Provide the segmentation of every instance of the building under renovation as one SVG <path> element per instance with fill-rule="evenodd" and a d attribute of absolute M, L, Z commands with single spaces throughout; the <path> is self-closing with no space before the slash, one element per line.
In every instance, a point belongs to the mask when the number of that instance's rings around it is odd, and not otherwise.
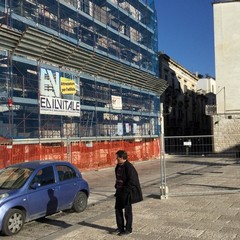
<path fill-rule="evenodd" d="M 2 166 L 21 161 L 37 159 L 63 159 L 73 162 L 80 168 L 95 168 L 113 164 L 115 160 L 115 152 L 120 148 L 126 149 L 129 153 L 130 160 L 138 160 L 157 157 L 159 153 L 159 145 L 160 125 L 159 121 L 160 109 L 160 96 L 166 87 L 166 82 L 159 78 L 158 69 L 157 46 L 157 19 L 153 0 L 51 0 L 0 0 L 0 152 L 0 161 Z"/>

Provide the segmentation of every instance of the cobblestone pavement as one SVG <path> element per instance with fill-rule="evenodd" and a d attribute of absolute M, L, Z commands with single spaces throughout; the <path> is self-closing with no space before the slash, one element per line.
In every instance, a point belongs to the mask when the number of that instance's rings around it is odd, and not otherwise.
<path fill-rule="evenodd" d="M 158 160 L 145 161 L 135 164 L 139 174 L 143 189 L 144 201 L 133 205 L 134 218 L 133 229 L 133 233 L 125 238 L 130 239 L 147 240 L 170 239 L 191 240 L 195 239 L 204 240 L 240 240 L 240 194 L 239 181 L 240 166 L 236 160 L 232 159 L 212 159 L 202 158 L 196 159 L 172 158 L 167 160 L 167 181 L 169 189 L 169 195 L 167 199 L 160 200 L 160 168 Z M 84 240 L 119 239 L 124 237 L 115 236 L 111 233 L 116 227 L 114 209 L 113 185 L 114 179 L 113 168 L 103 170 L 84 172 L 83 175 L 89 181 L 91 188 L 91 195 L 88 208 L 83 213 L 63 212 L 47 218 L 27 223 L 24 228 L 17 236 L 7 237 L 0 236 L 1 239 L 27 240 L 32 239 L 50 240 L 54 239 L 63 240 L 69 239 L 73 240 L 84 239 Z"/>

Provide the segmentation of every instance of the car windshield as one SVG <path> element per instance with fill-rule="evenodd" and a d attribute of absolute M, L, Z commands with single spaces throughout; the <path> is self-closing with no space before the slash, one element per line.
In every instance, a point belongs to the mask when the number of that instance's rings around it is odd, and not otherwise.
<path fill-rule="evenodd" d="M 32 169 L 15 167 L 10 167 L 0 171 L 0 189 L 18 189 L 22 187 L 31 174 L 33 170 Z"/>

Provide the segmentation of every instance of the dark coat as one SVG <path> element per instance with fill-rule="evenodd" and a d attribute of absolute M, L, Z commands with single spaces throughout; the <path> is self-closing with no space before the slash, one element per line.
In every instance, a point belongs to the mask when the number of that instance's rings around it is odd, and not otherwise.
<path fill-rule="evenodd" d="M 116 194 L 116 208 L 124 208 L 124 206 L 142 201 L 143 199 L 142 192 L 139 179 L 138 174 L 134 166 L 127 160 L 126 160 L 122 166 L 123 167 L 122 174 L 123 186 L 121 189 L 117 189 Z M 115 175 L 117 178 L 117 170 L 119 166 L 118 164 L 115 169 Z"/>

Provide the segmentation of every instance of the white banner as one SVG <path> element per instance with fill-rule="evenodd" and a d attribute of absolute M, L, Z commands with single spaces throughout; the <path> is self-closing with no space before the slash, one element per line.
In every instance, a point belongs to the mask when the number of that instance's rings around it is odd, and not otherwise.
<path fill-rule="evenodd" d="M 60 83 L 59 72 L 53 70 L 42 68 L 40 70 L 40 94 L 45 96 L 54 97 L 61 97 L 60 88 Z"/>
<path fill-rule="evenodd" d="M 129 123 L 125 123 L 126 134 L 127 133 L 131 132 L 130 131 L 130 127 Z"/>
<path fill-rule="evenodd" d="M 40 97 L 39 101 L 40 109 L 40 114 L 56 115 L 69 116 L 80 116 L 80 101 L 71 100 L 62 98 L 64 94 L 65 95 L 74 95 L 76 92 L 76 86 L 74 80 L 62 77 L 60 79 L 60 72 L 53 70 L 44 68 L 40 68 Z"/>
<path fill-rule="evenodd" d="M 118 96 L 111 95 L 112 105 L 112 109 L 117 109 L 121 110 L 122 108 L 122 97 Z"/>
<path fill-rule="evenodd" d="M 135 123 L 133 123 L 133 134 L 136 134 L 137 132 L 137 124 Z"/>
<path fill-rule="evenodd" d="M 117 135 L 120 136 L 124 135 L 123 134 L 123 124 L 122 123 L 118 123 L 117 126 L 118 131 L 117 129 Z"/>
<path fill-rule="evenodd" d="M 40 108 L 40 114 L 56 115 L 71 116 L 80 116 L 80 102 L 78 101 L 71 100 L 58 98 L 54 98 L 50 97 L 40 96 L 40 104 L 39 102 Z"/>

